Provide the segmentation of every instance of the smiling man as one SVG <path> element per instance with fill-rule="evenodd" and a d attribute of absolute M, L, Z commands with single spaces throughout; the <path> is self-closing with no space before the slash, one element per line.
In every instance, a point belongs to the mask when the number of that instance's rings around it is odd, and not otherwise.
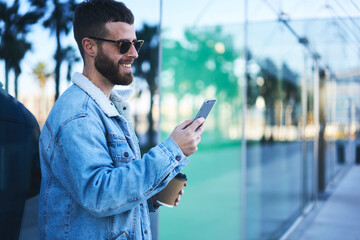
<path fill-rule="evenodd" d="M 131 93 L 127 90 L 117 91 L 113 90 L 114 85 L 129 85 L 133 81 L 132 66 L 144 41 L 136 39 L 133 14 L 123 3 L 110 0 L 90 0 L 79 4 L 74 15 L 74 34 L 84 62 L 83 73 L 75 73 L 72 80 L 74 84 L 65 91 L 55 104 L 43 128 L 40 138 L 40 155 L 42 176 L 39 212 L 40 239 L 151 239 L 149 211 L 154 211 L 159 207 L 152 202 L 153 196 L 163 189 L 181 170 L 189 161 L 188 157 L 196 151 L 204 129 L 204 119 L 188 120 L 177 126 L 169 137 L 141 157 L 137 139 L 131 121 L 127 100 Z"/>

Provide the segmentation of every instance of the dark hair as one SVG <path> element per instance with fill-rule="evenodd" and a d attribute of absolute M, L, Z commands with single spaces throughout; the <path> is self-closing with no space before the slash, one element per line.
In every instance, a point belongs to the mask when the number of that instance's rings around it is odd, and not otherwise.
<path fill-rule="evenodd" d="M 113 0 L 86 0 L 77 6 L 74 15 L 73 22 L 74 36 L 82 56 L 83 57 L 84 51 L 82 45 L 82 39 L 89 36 L 102 38 L 107 35 L 107 31 L 104 25 L 109 22 L 124 22 L 130 24 L 134 24 L 134 16 L 131 11 L 131 10 L 126 7 L 124 3 Z"/>

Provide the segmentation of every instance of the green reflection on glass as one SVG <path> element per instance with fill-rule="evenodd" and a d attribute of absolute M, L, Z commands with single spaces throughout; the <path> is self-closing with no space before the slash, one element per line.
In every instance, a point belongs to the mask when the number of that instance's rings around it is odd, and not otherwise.
<path fill-rule="evenodd" d="M 188 175 L 188 186 L 178 208 L 172 209 L 162 208 L 160 216 L 160 239 L 239 239 L 241 235 L 241 170 L 240 166 L 241 162 L 241 108 L 242 104 L 239 83 L 239 76 L 235 68 L 236 62 L 242 57 L 234 42 L 235 33 L 242 29 L 240 25 L 235 28 L 219 27 L 194 28 L 185 30 L 183 40 L 163 38 L 162 81 L 162 108 L 161 112 L 163 137 L 165 137 L 172 131 L 173 127 L 184 120 L 193 118 L 205 98 L 218 98 L 214 108 L 206 120 L 206 129 L 202 137 L 198 152 L 190 157 L 191 163 L 182 171 Z"/>

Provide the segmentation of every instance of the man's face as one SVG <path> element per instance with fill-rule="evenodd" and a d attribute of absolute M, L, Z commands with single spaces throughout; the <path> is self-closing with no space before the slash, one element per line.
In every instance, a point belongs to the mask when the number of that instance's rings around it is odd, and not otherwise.
<path fill-rule="evenodd" d="M 131 68 L 133 61 L 139 56 L 133 45 L 125 54 L 120 54 L 119 49 L 117 45 L 109 42 L 102 42 L 99 45 L 97 54 L 94 59 L 95 67 L 99 73 L 114 85 L 128 85 L 132 83 L 133 79 L 132 68 Z M 105 25 L 108 31 L 108 35 L 104 38 L 111 40 L 125 40 L 132 41 L 136 39 L 135 30 L 134 25 L 130 25 L 126 23 L 120 22 L 110 22 Z"/>

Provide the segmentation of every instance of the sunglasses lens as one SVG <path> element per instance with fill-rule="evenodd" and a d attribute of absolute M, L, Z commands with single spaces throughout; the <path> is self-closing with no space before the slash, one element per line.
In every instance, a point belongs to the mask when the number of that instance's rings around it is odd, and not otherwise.
<path fill-rule="evenodd" d="M 120 48 L 120 53 L 123 54 L 127 53 L 130 48 L 132 44 L 131 42 L 122 42 Z"/>
<path fill-rule="evenodd" d="M 137 52 L 139 52 L 141 47 L 142 47 L 143 42 L 141 41 L 136 41 L 135 43 L 134 41 L 134 46 Z"/>
<path fill-rule="evenodd" d="M 125 42 L 121 42 L 120 49 L 120 53 L 123 54 L 127 53 L 129 50 L 132 44 L 133 44 L 137 52 L 139 52 L 140 49 L 143 43 L 143 41 L 136 41 L 132 42 L 124 41 Z"/>

